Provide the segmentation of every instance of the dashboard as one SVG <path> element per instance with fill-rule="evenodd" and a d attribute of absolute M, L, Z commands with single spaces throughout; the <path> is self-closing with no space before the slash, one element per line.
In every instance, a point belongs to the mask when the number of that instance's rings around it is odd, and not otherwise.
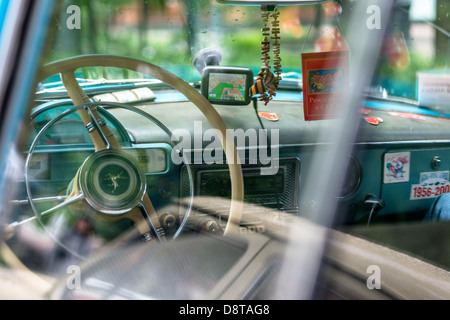
<path fill-rule="evenodd" d="M 67 181 L 73 179 L 73 172 L 67 168 L 79 168 L 83 163 L 96 150 L 92 147 L 72 147 L 77 150 L 63 150 L 53 147 L 52 149 L 46 148 L 48 150 L 41 149 L 33 154 L 31 158 L 28 172 L 28 176 L 31 180 L 48 181 Z M 171 162 L 170 159 L 171 146 L 164 144 L 152 144 L 150 145 L 143 145 L 124 148 L 124 152 L 136 159 L 143 172 L 147 175 L 164 174 L 170 171 Z"/>
<path fill-rule="evenodd" d="M 444 135 L 450 125 L 449 121 L 435 117 L 406 117 L 407 113 L 392 112 L 381 108 L 371 108 L 371 115 L 385 120 L 379 127 L 365 122 L 363 116 L 358 141 L 354 144 L 352 154 L 348 154 L 349 165 L 344 185 L 335 195 L 339 200 L 340 213 L 336 222 L 347 225 L 383 220 L 422 219 L 436 197 L 450 191 L 449 175 L 450 165 L 444 160 L 450 158 L 450 140 Z M 245 201 L 241 232 L 264 232 L 264 226 L 257 217 L 267 211 L 275 209 L 279 214 L 274 220 L 283 220 L 287 214 L 300 215 L 314 207 L 313 201 L 302 200 L 301 193 L 305 187 L 304 176 L 311 171 L 316 138 L 320 129 L 328 120 L 309 122 L 299 121 L 302 117 L 301 101 L 291 100 L 285 101 L 275 100 L 268 106 L 259 105 L 259 112 L 276 113 L 278 121 L 257 118 L 254 107 L 238 105 L 213 105 L 229 128 L 250 133 L 255 130 L 277 131 L 277 171 L 268 175 L 263 175 L 261 170 L 270 166 L 260 158 L 261 150 L 254 150 L 250 147 L 238 148 L 242 161 Z M 182 151 L 191 159 L 186 163 L 174 163 L 173 156 L 176 151 L 176 141 L 162 129 L 149 121 L 119 108 L 105 108 L 104 113 L 108 125 L 122 146 L 124 151 L 136 159 L 147 179 L 149 195 L 160 215 L 175 217 L 180 224 L 187 210 L 192 209 L 192 216 L 212 218 L 218 226 L 224 228 L 229 210 L 229 201 L 218 205 L 211 198 L 230 199 L 230 180 L 227 166 L 222 163 L 206 164 L 197 160 L 205 156 L 205 152 L 211 144 L 211 140 L 206 139 Z M 52 127 L 40 141 L 31 159 L 28 174 L 33 184 L 48 185 L 44 189 L 59 195 L 68 185 L 78 169 L 94 150 L 84 126 L 76 116 L 71 116 Z M 192 102 L 182 101 L 163 103 L 154 102 L 139 104 L 138 108 L 152 115 L 172 132 L 176 132 L 180 128 L 195 136 L 200 128 L 202 135 L 212 128 Z M 45 123 L 51 116 L 44 112 L 36 118 L 36 123 Z M 186 207 L 184 200 L 195 195 L 195 200 Z M 46 194 L 32 194 L 36 197 L 42 197 Z M 35 126 L 37 133 L 43 125 Z M 184 117 L 173 117 L 181 113 Z"/>

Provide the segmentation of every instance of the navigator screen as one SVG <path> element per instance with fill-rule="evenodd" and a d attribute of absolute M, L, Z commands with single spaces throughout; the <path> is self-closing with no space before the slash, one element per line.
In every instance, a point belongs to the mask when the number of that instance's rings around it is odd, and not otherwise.
<path fill-rule="evenodd" d="M 216 104 L 243 105 L 247 105 L 251 102 L 250 89 L 253 84 L 253 72 L 249 69 L 244 68 L 222 67 L 215 67 L 213 68 L 209 67 L 204 70 L 202 82 L 202 93 L 211 103 Z"/>

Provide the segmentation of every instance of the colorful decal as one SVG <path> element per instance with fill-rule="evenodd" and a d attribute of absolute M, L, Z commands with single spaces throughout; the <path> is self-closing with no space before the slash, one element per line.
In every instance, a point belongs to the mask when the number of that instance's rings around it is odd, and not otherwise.
<path fill-rule="evenodd" d="M 275 122 L 279 121 L 279 118 L 276 113 L 258 112 L 259 117 L 264 118 L 270 121 Z"/>
<path fill-rule="evenodd" d="M 410 200 L 414 200 L 427 199 L 435 198 L 445 193 L 450 193 L 449 171 L 440 171 L 438 172 L 427 172 L 421 173 L 420 178 L 420 183 L 411 186 Z"/>
<path fill-rule="evenodd" d="M 339 112 L 338 106 L 342 104 L 345 97 L 349 90 L 349 75 L 348 73 L 349 55 L 348 51 L 332 51 L 328 52 L 319 52 L 302 54 L 302 72 L 303 76 L 304 116 L 306 121 L 318 120 L 336 118 Z"/>
<path fill-rule="evenodd" d="M 380 125 L 378 124 L 382 123 L 385 121 L 382 118 L 378 117 L 370 117 L 364 116 L 365 121 L 370 124 L 378 126 L 376 125 Z"/>
<path fill-rule="evenodd" d="M 407 182 L 409 181 L 410 171 L 410 152 L 401 152 L 399 153 L 389 153 L 385 154 L 384 179 L 384 183 L 386 184 L 390 183 Z"/>

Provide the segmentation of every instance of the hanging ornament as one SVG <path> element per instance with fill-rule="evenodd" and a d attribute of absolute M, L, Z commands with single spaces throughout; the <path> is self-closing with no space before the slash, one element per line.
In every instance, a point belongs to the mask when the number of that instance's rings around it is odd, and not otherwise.
<path fill-rule="evenodd" d="M 278 83 L 281 79 L 281 74 L 282 70 L 281 67 L 281 63 L 282 59 L 280 57 L 280 45 L 279 40 L 281 39 L 280 36 L 280 23 L 278 19 L 280 14 L 276 8 L 275 7 L 274 13 L 271 15 L 273 19 L 272 24 L 272 33 L 273 47 L 274 59 L 273 57 L 275 73 L 277 76 Z"/>
<path fill-rule="evenodd" d="M 280 14 L 275 6 L 272 14 L 269 13 L 266 6 L 261 6 L 262 14 L 261 14 L 264 25 L 262 29 L 261 28 L 263 40 L 261 43 L 261 54 L 262 66 L 255 83 L 251 90 L 251 95 L 259 95 L 259 101 L 264 101 L 266 105 L 276 96 L 276 92 L 281 78 L 282 68 L 280 54 L 280 22 L 278 19 Z M 273 48 L 273 59 L 275 75 L 272 73 L 270 64 L 271 56 L 270 58 L 271 44 Z M 269 24 L 269 18 L 274 20 Z"/>
<path fill-rule="evenodd" d="M 269 64 L 270 62 L 270 57 L 269 53 L 271 48 L 270 38 L 269 40 L 271 30 L 269 24 L 269 12 L 268 12 L 266 7 L 264 5 L 262 8 L 262 19 L 264 23 L 264 27 L 262 28 L 262 32 L 263 40 L 261 43 L 262 55 L 261 59 L 263 64 L 262 69 L 263 70 L 268 70 L 271 68 Z"/>

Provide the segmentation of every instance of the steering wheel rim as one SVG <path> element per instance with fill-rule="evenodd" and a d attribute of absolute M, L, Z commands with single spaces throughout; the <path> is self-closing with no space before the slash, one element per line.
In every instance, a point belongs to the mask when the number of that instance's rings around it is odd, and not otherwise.
<path fill-rule="evenodd" d="M 126 57 L 106 55 L 88 55 L 84 56 L 79 56 L 51 63 L 43 66 L 39 74 L 38 83 L 55 74 L 61 74 L 64 83 L 64 77 L 68 77 L 69 81 L 64 84 L 68 92 L 74 92 L 71 98 L 75 106 L 83 105 L 82 98 L 84 94 L 75 79 L 74 73 L 76 69 L 90 67 L 109 67 L 125 69 L 145 74 L 157 79 L 171 86 L 186 96 L 204 115 L 212 127 L 220 132 L 219 138 L 225 153 L 230 174 L 231 186 L 231 200 L 229 216 L 225 230 L 224 235 L 234 234 L 238 232 L 242 214 L 244 194 L 244 186 L 242 170 L 236 147 L 233 140 L 228 138 L 226 125 L 221 117 L 208 100 L 195 89 L 182 79 L 170 72 L 153 64 L 143 61 Z M 70 82 L 73 78 L 76 84 Z"/>

